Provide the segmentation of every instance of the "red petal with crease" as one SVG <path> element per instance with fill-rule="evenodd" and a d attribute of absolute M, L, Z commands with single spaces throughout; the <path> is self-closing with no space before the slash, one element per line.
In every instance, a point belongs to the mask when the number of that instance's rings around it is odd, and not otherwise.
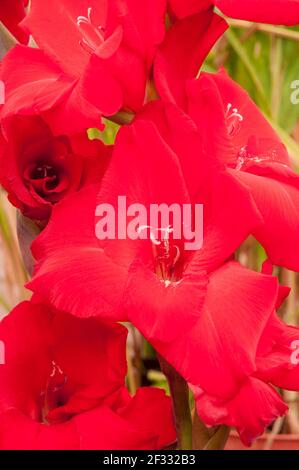
<path fill-rule="evenodd" d="M 252 272 L 233 262 L 225 265 L 210 276 L 205 302 L 196 322 L 194 324 L 194 318 L 186 316 L 186 322 L 192 326 L 186 333 L 179 336 L 174 340 L 176 326 L 181 333 L 181 325 L 173 321 L 170 328 L 156 331 L 161 321 L 160 316 L 169 314 L 166 301 L 164 313 L 158 308 L 152 310 L 150 319 L 140 316 L 140 311 L 143 307 L 140 302 L 140 297 L 132 295 L 129 288 L 127 295 L 130 301 L 129 317 L 132 322 L 151 343 L 156 349 L 187 381 L 202 388 L 207 392 L 222 397 L 229 397 L 238 390 L 239 382 L 255 370 L 255 357 L 260 338 L 271 314 L 275 306 L 277 294 L 277 282 L 275 278 Z"/>
<path fill-rule="evenodd" d="M 80 317 L 101 316 L 111 318 L 117 321 L 124 319 L 122 309 L 120 312 L 122 296 L 126 279 L 126 271 L 115 264 L 104 252 L 99 246 L 95 233 L 95 215 L 97 187 L 91 186 L 76 194 L 74 198 L 70 197 L 54 208 L 53 215 L 47 228 L 33 244 L 33 256 L 39 260 L 37 272 L 33 279 L 27 286 L 42 297 L 48 299 L 55 307 Z M 74 206 L 79 217 L 77 218 L 74 212 Z"/>
<path fill-rule="evenodd" d="M 143 266 L 140 262 L 136 261 L 130 268 L 130 274 L 128 283 L 126 287 L 127 293 L 127 300 L 126 307 L 129 312 L 133 311 L 131 317 L 135 325 L 142 326 L 142 331 L 146 331 L 147 337 L 156 341 L 169 342 L 173 341 L 190 330 L 200 317 L 207 290 L 208 278 L 205 272 L 192 270 L 188 271 L 181 281 L 171 283 L 167 286 L 150 270 Z"/>
<path fill-rule="evenodd" d="M 184 0 L 184 2 L 180 0 L 169 0 L 172 11 L 179 17 L 184 17 L 196 13 L 205 9 L 212 5 L 220 9 L 222 13 L 232 18 L 262 23 L 289 25 L 297 25 L 299 22 L 299 0 L 210 0 Z"/>
<path fill-rule="evenodd" d="M 185 1 L 179 0 L 168 0 L 171 10 L 175 15 L 176 17 L 181 18 L 198 13 L 198 12 L 209 8 L 213 5 L 212 4 L 211 0 L 183 0 Z"/>
<path fill-rule="evenodd" d="M 34 422 L 18 411 L 12 410 L 0 414 L 0 449 L 5 450 L 130 450 L 153 450 L 163 448 L 175 442 L 175 431 L 171 425 L 172 421 L 170 402 L 165 396 L 163 390 L 147 390 L 147 395 L 143 395 L 143 400 L 134 397 L 130 408 L 119 413 L 114 412 L 110 408 L 103 406 L 76 416 L 69 421 L 54 425 L 47 425 Z M 141 419 L 145 406 L 147 410 L 146 414 L 149 418 L 148 423 Z M 137 410 L 133 409 L 135 402 Z M 160 424 L 157 428 L 157 418 Z"/>
<path fill-rule="evenodd" d="M 99 110 L 86 101 L 80 91 L 80 82 L 75 78 L 66 74 L 40 50 L 23 46 L 15 46 L 5 57 L 1 65 L 0 79 L 4 81 L 6 88 L 6 101 L 1 110 L 1 117 L 5 129 L 5 120 L 15 114 L 30 115 L 43 114 L 43 117 L 56 135 L 76 133 L 91 127 L 101 127 Z M 18 73 L 21 67 L 22 74 Z"/>
<path fill-rule="evenodd" d="M 82 38 L 82 34 L 77 25 L 77 17 L 88 15 L 88 8 L 92 7 L 92 12 L 95 20 L 100 25 L 105 22 L 105 11 L 107 0 L 99 2 L 95 0 L 80 0 L 80 2 L 71 0 L 51 0 L 45 9 L 43 0 L 31 0 L 30 12 L 22 24 L 29 29 L 39 47 L 57 61 L 63 70 L 73 76 L 80 76 L 80 74 L 89 61 L 89 55 L 80 44 Z"/>
<path fill-rule="evenodd" d="M 262 2 L 259 0 L 214 0 L 214 4 L 226 15 L 238 19 L 263 23 L 289 25 L 295 25 L 299 24 L 299 0 L 263 0 Z"/>
<path fill-rule="evenodd" d="M 17 407 L 35 419 L 39 419 L 38 402 L 46 382 L 47 377 L 51 369 L 51 360 L 49 352 L 49 346 L 51 339 L 51 333 L 49 330 L 49 325 L 51 318 L 51 313 L 46 309 L 31 304 L 27 302 L 23 302 L 16 307 L 11 313 L 0 322 L 0 337 L 5 345 L 5 364 L 1 365 L 0 370 L 1 395 L 0 404 L 0 408 L 1 412 L 9 408 Z"/>
<path fill-rule="evenodd" d="M 198 75 L 200 68 L 208 53 L 214 44 L 227 28 L 227 23 L 220 17 L 209 10 L 209 11 L 186 18 L 174 24 L 168 32 L 164 42 L 157 54 L 154 67 L 154 74 L 156 86 L 159 94 L 163 99 L 176 103 L 184 109 L 187 105 L 185 84 L 186 80 L 194 78 Z"/>
<path fill-rule="evenodd" d="M 299 376 L 299 328 L 284 324 L 275 313 L 270 318 L 260 342 L 257 353 L 257 369 L 256 376 L 260 379 L 269 382 L 278 387 L 288 390 L 298 390 Z"/>
<path fill-rule="evenodd" d="M 203 241 L 202 249 L 194 255 L 198 266 L 210 272 L 217 268 L 224 262 L 231 257 L 252 231 L 256 229 L 264 222 L 256 202 L 248 190 L 228 173 L 223 172 L 215 172 L 208 187 L 203 186 L 198 198 L 204 204 Z"/>
<path fill-rule="evenodd" d="M 253 161 L 274 161 L 289 165 L 289 159 L 287 151 L 276 133 L 261 113 L 246 91 L 230 78 L 225 71 L 222 70 L 216 74 L 202 73 L 198 80 L 193 80 L 188 83 L 188 112 L 197 125 L 199 130 L 202 134 L 208 152 L 216 157 L 221 164 L 244 169 Z"/>
<path fill-rule="evenodd" d="M 299 253 L 297 248 L 299 231 L 299 177 L 288 168 L 273 164 L 272 167 L 267 164 L 264 168 L 261 166 L 256 166 L 249 169 L 253 173 L 230 170 L 230 173 L 249 190 L 258 208 L 264 219 L 264 223 L 253 231 L 254 236 L 259 240 L 266 250 L 269 257 L 273 264 L 284 266 L 295 271 L 299 271 Z"/>
<path fill-rule="evenodd" d="M 278 417 L 283 416 L 287 412 L 288 408 L 274 388 L 255 378 L 250 378 L 243 382 L 235 396 L 229 400 L 225 401 L 215 396 L 210 396 L 198 390 L 194 389 L 198 413 L 205 423 L 214 426 L 220 424 L 225 424 L 228 426 L 237 428 L 242 441 L 245 445 L 250 446 L 255 439 L 263 434 L 266 427 L 273 423 Z M 250 413 L 247 405 L 250 404 Z"/>

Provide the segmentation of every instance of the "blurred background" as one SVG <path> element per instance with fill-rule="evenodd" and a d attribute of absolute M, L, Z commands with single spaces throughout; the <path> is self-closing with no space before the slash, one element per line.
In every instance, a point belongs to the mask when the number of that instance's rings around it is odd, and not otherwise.
<path fill-rule="evenodd" d="M 299 90 L 299 28 L 287 28 L 268 25 L 263 25 L 234 20 L 228 20 L 232 27 L 213 49 L 206 61 L 204 69 L 210 72 L 216 71 L 219 67 L 224 66 L 231 76 L 235 80 L 246 89 L 275 129 L 288 148 L 295 170 L 299 170 L 299 91 L 297 96 L 298 105 L 290 99 L 296 86 Z M 7 202 L 5 193 L 0 189 L 0 317 L 5 315 L 12 307 L 29 296 L 23 286 L 27 279 L 26 273 L 19 250 L 16 233 L 16 210 Z M 154 384 L 167 389 L 165 378 L 158 370 L 158 364 L 151 348 L 140 336 L 138 332 L 131 328 L 128 350 L 128 386 L 133 393 L 140 384 Z M 264 447 L 271 448 L 273 436 L 282 433 L 298 434 L 297 448 L 299 448 L 299 393 L 283 392 L 284 399 L 288 402 L 290 410 L 286 418 L 278 420 L 271 429 L 271 434 Z M 287 323 L 299 325 L 299 294 L 298 275 L 284 269 L 277 269 L 276 273 L 279 277 L 282 283 L 292 288 L 292 293 L 279 313 Z M 260 270 L 262 263 L 266 258 L 263 250 L 255 240 L 249 238 L 239 251 L 238 256 L 241 263 L 255 270 Z M 101 137 L 108 143 L 113 143 L 117 130 L 117 125 L 107 122 L 107 128 Z"/>

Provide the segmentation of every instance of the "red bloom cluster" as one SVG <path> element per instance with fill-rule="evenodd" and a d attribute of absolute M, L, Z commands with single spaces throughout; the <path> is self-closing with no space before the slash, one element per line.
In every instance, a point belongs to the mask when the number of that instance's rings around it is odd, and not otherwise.
<path fill-rule="evenodd" d="M 21 303 L 1 324 L 0 333 L 6 345 L 6 364 L 0 368 L 1 394 L 0 417 L 0 440 L 2 449 L 136 449 L 158 449 L 175 441 L 175 436 L 172 425 L 170 404 L 162 391 L 153 389 L 140 389 L 135 398 L 130 397 L 124 385 L 126 370 L 125 352 L 126 328 L 119 325 L 104 325 L 97 319 L 79 320 L 66 313 L 51 310 L 37 301 Z"/>
<path fill-rule="evenodd" d="M 160 449 L 176 441 L 169 399 L 161 390 L 142 388 L 132 398 L 125 387 L 126 328 L 116 322 L 131 322 L 184 380 L 194 393 L 197 413 L 206 426 L 228 425 L 237 428 L 244 443 L 249 445 L 276 418 L 285 414 L 287 407 L 274 387 L 299 390 L 299 366 L 291 362 L 292 344 L 299 339 L 299 330 L 282 323 L 276 312 L 290 291 L 271 274 L 273 264 L 299 271 L 299 177 L 291 168 L 286 148 L 248 95 L 221 70 L 216 74 L 198 73 L 210 49 L 227 28 L 225 20 L 215 12 L 214 6 L 230 17 L 286 25 L 299 24 L 299 0 L 258 1 L 162 0 L 51 0 L 45 9 L 42 0 L 31 0 L 30 11 L 19 27 L 33 36 L 38 48 L 18 45 L 3 58 L 0 75 L 6 86 L 6 103 L 1 107 L 0 179 L 12 202 L 23 214 L 45 227 L 32 246 L 36 272 L 27 286 L 34 292 L 32 301 L 20 304 L 0 325 L 0 338 L 6 345 L 6 364 L 0 367 L 0 449 Z M 203 247 L 187 252 L 183 235 L 180 240 L 167 239 L 155 245 L 151 238 L 98 240 L 95 232 L 97 205 L 106 203 L 116 208 L 119 195 L 125 195 L 129 205 L 139 203 L 149 211 L 152 204 L 183 205 L 204 204 Z M 266 250 L 268 258 L 261 274 L 243 267 L 234 258 L 235 252 L 251 234 Z M 114 147 L 88 138 L 88 128 L 103 130 L 106 117 L 122 123 Z"/>

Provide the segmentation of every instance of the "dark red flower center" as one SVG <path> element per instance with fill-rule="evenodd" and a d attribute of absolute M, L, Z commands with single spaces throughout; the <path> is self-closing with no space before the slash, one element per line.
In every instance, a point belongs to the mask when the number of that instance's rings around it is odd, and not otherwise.
<path fill-rule="evenodd" d="M 178 246 L 174 244 L 172 240 L 166 239 L 159 241 L 159 243 L 153 243 L 153 251 L 155 266 L 155 271 L 159 278 L 165 282 L 175 281 L 175 268 L 178 261 L 180 257 L 180 250 Z"/>
<path fill-rule="evenodd" d="M 23 174 L 23 178 L 26 185 L 33 197 L 41 198 L 50 203 L 53 204 L 57 203 L 61 198 L 62 194 L 69 188 L 69 179 L 63 166 L 52 162 L 41 163 L 39 162 L 29 164 L 26 168 Z"/>
<path fill-rule="evenodd" d="M 67 382 L 67 377 L 59 365 L 54 361 L 52 361 L 52 370 L 49 376 L 46 388 L 44 397 L 43 410 L 43 420 L 47 422 L 49 413 L 53 410 L 64 405 L 66 400 L 64 393 L 64 389 Z"/>
<path fill-rule="evenodd" d="M 36 166 L 31 172 L 30 176 L 31 180 L 45 180 L 45 182 L 46 188 L 50 190 L 55 188 L 58 184 L 59 180 L 57 169 L 50 165 L 44 164 L 42 165 Z"/>

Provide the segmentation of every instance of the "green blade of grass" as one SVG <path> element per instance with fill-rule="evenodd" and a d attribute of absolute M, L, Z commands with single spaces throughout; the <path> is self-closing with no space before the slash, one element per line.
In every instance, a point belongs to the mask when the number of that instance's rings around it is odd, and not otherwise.
<path fill-rule="evenodd" d="M 254 85 L 255 86 L 264 105 L 265 110 L 268 112 L 270 111 L 268 100 L 262 83 L 259 77 L 253 62 L 249 56 L 246 50 L 237 36 L 232 29 L 231 29 L 226 32 L 226 37 L 228 42 L 240 59 L 247 70 L 251 78 Z"/>

